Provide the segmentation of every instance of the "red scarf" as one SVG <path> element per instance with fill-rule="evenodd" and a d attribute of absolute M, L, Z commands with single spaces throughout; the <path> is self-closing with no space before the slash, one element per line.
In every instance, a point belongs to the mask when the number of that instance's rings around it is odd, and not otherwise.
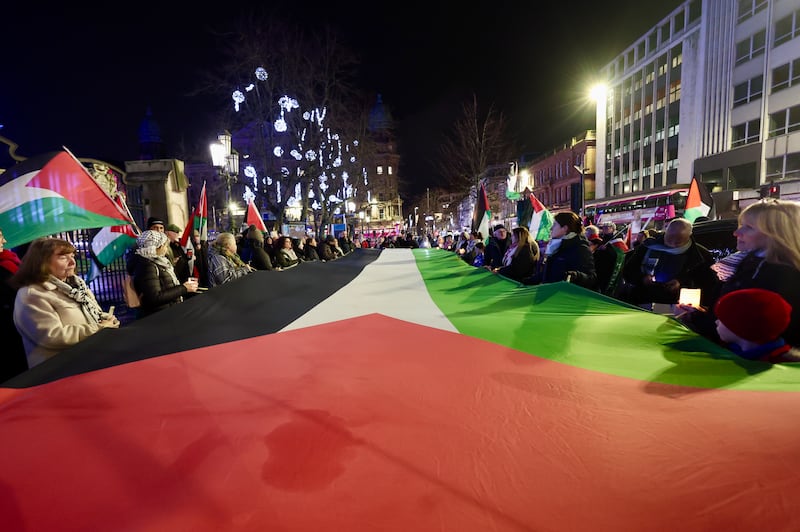
<path fill-rule="evenodd" d="M 19 266 L 21 262 L 20 258 L 13 252 L 9 250 L 4 250 L 0 252 L 0 268 L 5 269 L 14 275 L 18 270 Z"/>

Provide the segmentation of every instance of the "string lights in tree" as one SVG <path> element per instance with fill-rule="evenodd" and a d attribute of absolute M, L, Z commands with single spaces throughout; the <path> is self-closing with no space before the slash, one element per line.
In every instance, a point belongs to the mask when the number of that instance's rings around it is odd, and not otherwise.
<path fill-rule="evenodd" d="M 289 193 L 284 206 L 294 208 L 304 203 L 304 190 L 312 209 L 322 213 L 341 213 L 340 205 L 356 196 L 357 189 L 352 185 L 345 163 L 352 168 L 357 164 L 357 141 L 347 144 L 342 141 L 340 134 L 325 125 L 328 111 L 326 106 L 302 108 L 301 102 L 285 93 L 275 100 L 271 100 L 270 76 L 266 69 L 260 66 L 254 70 L 254 80 L 232 91 L 231 96 L 236 113 L 244 112 L 242 128 L 258 124 L 259 137 L 251 137 L 251 141 L 257 139 L 262 155 L 251 157 L 243 172 L 248 182 L 247 191 L 251 194 L 262 194 L 270 204 L 281 209 L 284 193 Z M 366 185 L 366 168 L 359 168 Z M 240 145 L 240 152 L 249 147 Z M 242 153 L 246 158 L 252 154 Z M 257 147 L 255 142 L 249 148 Z M 318 198 L 325 198 L 323 203 Z"/>

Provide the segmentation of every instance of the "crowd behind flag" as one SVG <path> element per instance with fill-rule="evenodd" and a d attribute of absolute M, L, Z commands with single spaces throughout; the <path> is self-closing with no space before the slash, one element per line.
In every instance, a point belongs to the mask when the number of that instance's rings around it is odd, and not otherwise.
<path fill-rule="evenodd" d="M 696 176 L 692 177 L 683 217 L 693 223 L 698 217 L 711 217 L 711 212 L 713 209 L 713 198 L 703 183 L 698 180 Z"/>

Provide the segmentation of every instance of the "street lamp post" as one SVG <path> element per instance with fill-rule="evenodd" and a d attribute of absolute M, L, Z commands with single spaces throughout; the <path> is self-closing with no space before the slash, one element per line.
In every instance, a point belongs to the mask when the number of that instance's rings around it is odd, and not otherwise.
<path fill-rule="evenodd" d="M 228 222 L 228 230 L 233 231 L 233 221 L 231 189 L 231 184 L 237 181 L 239 166 L 239 158 L 238 154 L 231 146 L 232 137 L 229 131 L 225 131 L 218 136 L 218 141 L 210 144 L 210 149 L 212 160 L 212 164 L 219 172 L 221 177 L 225 180 L 226 190 L 226 206 Z"/>
<path fill-rule="evenodd" d="M 573 165 L 574 168 L 580 173 L 579 200 L 580 211 L 579 214 L 582 218 L 584 216 L 585 204 L 585 172 L 586 168 Z"/>

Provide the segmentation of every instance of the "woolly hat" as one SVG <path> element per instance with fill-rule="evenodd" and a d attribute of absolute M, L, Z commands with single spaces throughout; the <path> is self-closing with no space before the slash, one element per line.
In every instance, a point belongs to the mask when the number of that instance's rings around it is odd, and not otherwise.
<path fill-rule="evenodd" d="M 168 237 L 162 232 L 151 230 L 145 230 L 137 239 L 137 247 L 141 249 L 150 248 L 154 250 L 161 246 L 168 241 Z"/>
<path fill-rule="evenodd" d="M 504 230 L 506 230 L 505 226 L 502 224 L 498 224 L 493 227 L 493 232 L 501 229 Z"/>
<path fill-rule="evenodd" d="M 150 229 L 153 225 L 158 224 L 165 226 L 165 225 L 164 221 L 159 218 L 155 217 L 149 217 L 147 221 L 147 229 Z"/>
<path fill-rule="evenodd" d="M 773 341 L 780 337 L 789 325 L 792 310 L 791 305 L 775 292 L 756 288 L 736 290 L 728 293 L 721 297 L 716 304 L 715 309 L 716 317 L 734 334 L 744 340 L 761 344 Z"/>
<path fill-rule="evenodd" d="M 175 224 L 171 223 L 166 226 L 166 231 L 171 231 L 176 233 L 180 233 L 183 231 L 180 227 Z"/>

